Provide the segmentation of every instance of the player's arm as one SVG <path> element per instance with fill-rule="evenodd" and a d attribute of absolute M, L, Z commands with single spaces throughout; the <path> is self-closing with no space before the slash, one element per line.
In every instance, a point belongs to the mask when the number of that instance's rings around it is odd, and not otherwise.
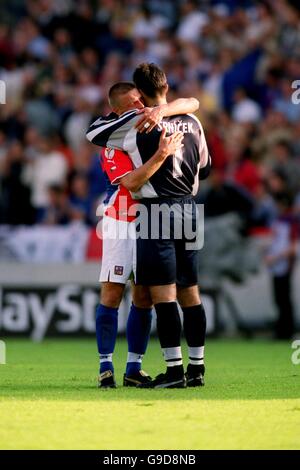
<path fill-rule="evenodd" d="M 198 122 L 199 128 L 199 149 L 200 163 L 199 178 L 200 180 L 204 180 L 209 176 L 211 169 L 212 165 L 212 161 L 207 144 L 203 128 L 199 120 Z"/>
<path fill-rule="evenodd" d="M 211 157 L 212 156 L 208 155 L 208 159 L 206 164 L 204 167 L 200 168 L 199 174 L 199 178 L 200 180 L 204 180 L 207 179 L 210 174 L 211 169 L 212 165 Z"/>
<path fill-rule="evenodd" d="M 181 132 L 177 132 L 166 138 L 166 130 L 167 129 L 163 128 L 160 139 L 158 149 L 152 157 L 144 164 L 140 168 L 135 169 L 119 180 L 121 184 L 131 192 L 136 192 L 150 179 L 153 174 L 157 172 L 164 162 L 168 156 L 173 155 L 178 149 L 182 147 L 182 143 L 183 135 Z"/>
<path fill-rule="evenodd" d="M 163 118 L 176 115 L 193 113 L 199 109 L 199 102 L 196 98 L 190 97 L 192 98 L 180 98 L 168 103 L 157 106 L 153 108 L 145 108 L 137 112 L 142 115 L 140 119 L 135 126 L 139 132 L 144 132 L 149 133 Z"/>
<path fill-rule="evenodd" d="M 137 115 L 137 110 L 130 110 L 119 117 L 112 113 L 105 117 L 101 117 L 91 124 L 86 134 L 86 138 L 92 143 L 98 146 L 105 147 L 109 147 L 122 150 L 125 137 L 128 132 L 136 123 L 140 119 Z"/>
<path fill-rule="evenodd" d="M 104 148 L 101 153 L 101 157 L 102 169 L 106 174 L 109 180 L 112 185 L 120 185 L 120 179 L 132 171 L 133 171 L 134 167 L 132 162 L 128 154 L 123 151 L 117 149 L 109 148 Z"/>
<path fill-rule="evenodd" d="M 145 108 L 141 111 L 143 114 L 142 118 L 138 115 L 139 111 L 137 110 L 131 110 L 118 117 L 112 113 L 105 117 L 101 117 L 92 123 L 87 132 L 86 137 L 92 143 L 98 146 L 105 147 L 107 146 L 118 149 L 123 149 L 124 139 L 129 130 L 140 122 L 139 128 L 146 130 L 144 126 L 146 122 L 150 124 L 147 126 L 147 132 L 149 132 L 160 122 L 163 117 L 179 114 L 186 114 L 191 113 L 197 110 L 199 106 L 199 102 L 194 98 L 180 98 L 170 103 L 161 105 L 152 109 L 153 108 Z M 110 139 L 113 133 L 114 134 L 113 139 Z"/>

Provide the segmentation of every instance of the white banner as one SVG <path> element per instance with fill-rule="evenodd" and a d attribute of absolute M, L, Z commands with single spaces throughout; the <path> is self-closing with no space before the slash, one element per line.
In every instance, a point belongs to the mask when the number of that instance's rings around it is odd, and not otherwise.
<path fill-rule="evenodd" d="M 1 258 L 12 259 L 23 262 L 38 263 L 82 262 L 85 261 L 88 239 L 89 239 L 90 229 L 81 223 L 74 223 L 65 227 L 49 226 L 19 227 L 21 228 L 3 227 L 0 228 L 0 236 Z"/>

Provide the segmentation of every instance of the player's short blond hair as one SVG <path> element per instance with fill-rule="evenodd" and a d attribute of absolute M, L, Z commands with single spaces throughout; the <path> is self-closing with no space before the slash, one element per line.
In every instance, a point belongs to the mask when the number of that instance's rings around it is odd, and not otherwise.
<path fill-rule="evenodd" d="M 116 108 L 120 105 L 118 101 L 119 97 L 123 95 L 136 88 L 136 87 L 133 82 L 118 82 L 111 87 L 108 93 L 109 105 L 110 103 L 111 108 Z"/>

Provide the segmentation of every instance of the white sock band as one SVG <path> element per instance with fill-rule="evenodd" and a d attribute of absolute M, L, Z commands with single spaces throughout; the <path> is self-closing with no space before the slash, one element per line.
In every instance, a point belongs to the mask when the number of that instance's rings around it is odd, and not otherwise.
<path fill-rule="evenodd" d="M 163 352 L 164 358 L 167 364 L 167 367 L 171 367 L 181 365 L 183 364 L 182 359 L 181 345 L 177 347 L 169 348 L 162 348 Z"/>
<path fill-rule="evenodd" d="M 103 355 L 105 354 L 100 354 L 100 364 L 104 362 L 112 362 L 112 358 L 113 354 L 111 353 L 112 354 Z"/>
<path fill-rule="evenodd" d="M 142 363 L 143 355 L 131 352 L 128 352 L 127 359 L 127 363 Z"/>
<path fill-rule="evenodd" d="M 202 347 L 190 347 L 188 348 L 189 360 L 189 364 L 196 365 L 203 365 L 204 363 L 204 346 L 200 346 Z"/>

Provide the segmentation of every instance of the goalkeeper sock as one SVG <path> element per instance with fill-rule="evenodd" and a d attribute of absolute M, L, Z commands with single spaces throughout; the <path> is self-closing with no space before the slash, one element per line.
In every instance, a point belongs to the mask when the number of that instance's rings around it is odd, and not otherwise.
<path fill-rule="evenodd" d="M 182 355 L 180 343 L 181 333 L 181 322 L 179 314 L 178 307 L 176 302 L 166 302 L 162 303 L 159 303 L 154 306 L 157 314 L 157 331 L 160 343 L 166 363 L 168 373 L 176 372 L 176 374 L 181 375 L 183 374 Z"/>
<path fill-rule="evenodd" d="M 126 333 L 128 345 L 128 353 L 126 369 L 126 376 L 135 374 L 141 370 L 141 366 L 142 360 L 147 348 L 150 334 L 152 317 L 152 308 L 140 308 L 132 304 L 131 307 L 127 322 L 127 326 Z"/>
<path fill-rule="evenodd" d="M 200 304 L 195 306 L 182 308 L 183 314 L 183 322 L 185 337 L 188 345 L 189 361 L 189 365 L 193 368 L 201 366 L 202 370 L 204 367 L 204 349 L 206 329 L 206 317 L 204 308 L 202 304 Z"/>
<path fill-rule="evenodd" d="M 96 307 L 96 334 L 97 340 L 98 350 L 100 357 L 100 374 L 108 370 L 114 371 L 112 360 L 112 355 L 114 351 L 117 336 L 118 322 L 118 308 L 113 308 L 107 307 L 101 304 Z"/>

